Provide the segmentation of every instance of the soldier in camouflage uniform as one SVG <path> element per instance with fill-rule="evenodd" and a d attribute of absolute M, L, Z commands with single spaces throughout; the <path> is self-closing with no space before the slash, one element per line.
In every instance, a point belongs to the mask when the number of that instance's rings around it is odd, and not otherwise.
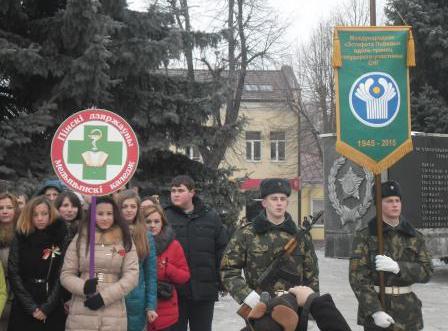
<path fill-rule="evenodd" d="M 263 200 L 262 205 L 266 209 L 251 222 L 236 230 L 224 253 L 221 265 L 221 275 L 223 284 L 235 300 L 240 303 L 244 301 L 252 307 L 254 306 L 245 299 L 254 295 L 258 297 L 256 293 L 262 291 L 278 294 L 296 285 L 303 284 L 309 286 L 315 291 L 319 291 L 318 270 L 317 258 L 310 235 L 306 233 L 298 243 L 296 248 L 291 255 L 283 255 L 284 260 L 281 264 L 281 269 L 291 276 L 286 279 L 279 278 L 272 282 L 271 288 L 259 288 L 258 280 L 260 276 L 281 251 L 288 241 L 298 235 L 299 231 L 305 231 L 298 228 L 286 210 L 291 189 L 288 181 L 281 179 L 264 179 L 260 185 L 260 192 Z M 244 270 L 244 278 L 241 274 Z"/>
<path fill-rule="evenodd" d="M 433 271 L 431 261 L 431 257 L 426 248 L 423 235 L 412 226 L 401 214 L 401 195 L 398 183 L 389 181 L 382 184 L 382 206 L 384 249 L 384 255 L 378 255 L 378 242 L 376 234 L 376 218 L 371 220 L 367 227 L 360 229 L 355 235 L 350 263 L 349 280 L 352 288 L 359 302 L 358 313 L 358 324 L 363 325 L 365 330 L 378 330 L 411 331 L 423 329 L 421 302 L 412 291 L 411 287 L 412 283 L 423 283 L 428 282 Z M 381 306 L 378 293 L 379 277 L 378 271 L 384 271 L 386 291 L 384 310 Z"/>

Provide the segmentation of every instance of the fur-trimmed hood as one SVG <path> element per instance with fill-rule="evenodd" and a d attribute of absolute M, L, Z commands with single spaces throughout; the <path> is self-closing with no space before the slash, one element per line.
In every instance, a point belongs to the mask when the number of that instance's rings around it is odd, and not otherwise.
<path fill-rule="evenodd" d="M 101 230 L 97 227 L 96 226 L 95 239 L 95 244 L 114 245 L 119 244 L 123 242 L 123 236 L 121 228 L 117 225 L 112 225 L 109 229 L 105 230 Z M 84 241 L 87 236 L 87 226 L 83 226 L 80 237 L 81 237 Z"/>
<path fill-rule="evenodd" d="M 68 231 L 67 227 L 64 221 L 60 219 L 56 219 L 52 224 L 48 225 L 45 229 L 41 230 L 35 230 L 29 234 L 25 234 L 18 232 L 16 232 L 19 241 L 23 240 L 27 240 L 34 237 L 38 238 L 42 238 L 44 236 L 49 238 L 53 241 L 63 243 L 67 235 Z"/>
<path fill-rule="evenodd" d="M 265 210 L 264 210 L 253 220 L 252 224 L 255 232 L 260 234 L 265 233 L 271 230 L 271 229 L 279 231 L 284 231 L 290 234 L 294 235 L 297 233 L 298 229 L 296 225 L 293 221 L 289 213 L 286 213 L 284 222 L 278 225 L 271 223 L 267 218 Z"/>
<path fill-rule="evenodd" d="M 35 230 L 27 234 L 16 231 L 16 237 L 19 243 L 19 244 L 35 246 L 56 245 L 60 248 L 64 250 L 68 242 L 68 231 L 67 227 L 63 221 L 57 218 L 52 224 L 48 225 L 45 229 L 41 230 Z"/>
<path fill-rule="evenodd" d="M 170 225 L 165 225 L 160 233 L 156 236 L 154 236 L 155 243 L 157 256 L 161 255 L 167 248 L 175 238 L 175 236 L 174 231 Z"/>
<path fill-rule="evenodd" d="M 13 222 L 11 222 L 6 224 L 2 223 L 0 225 L 0 248 L 4 248 L 10 246 L 15 233 L 16 228 L 16 224 Z"/>
<path fill-rule="evenodd" d="M 119 244 L 123 242 L 123 236 L 122 231 L 120 227 L 116 225 L 113 225 L 112 227 L 104 231 L 101 231 L 97 229 L 95 235 L 95 243 L 98 244 L 111 245 L 115 245 Z"/>

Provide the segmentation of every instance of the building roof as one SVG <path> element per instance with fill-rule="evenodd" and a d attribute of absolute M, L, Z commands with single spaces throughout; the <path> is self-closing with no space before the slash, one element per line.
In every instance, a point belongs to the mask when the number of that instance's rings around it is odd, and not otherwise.
<path fill-rule="evenodd" d="M 259 102 L 286 102 L 290 97 L 290 93 L 298 89 L 298 84 L 292 69 L 290 66 L 282 66 L 280 70 L 248 70 L 246 73 L 244 90 L 243 91 L 242 100 L 246 102 L 254 101 Z M 207 81 L 212 80 L 212 73 L 208 70 L 195 70 L 195 80 L 200 81 Z M 168 69 L 167 73 L 171 76 L 180 76 L 187 77 L 187 69 Z M 221 76 L 225 77 L 228 75 L 228 71 L 224 71 Z"/>
<path fill-rule="evenodd" d="M 242 101 L 247 102 L 287 102 L 298 89 L 298 84 L 291 66 L 282 66 L 280 70 L 249 70 L 246 72 L 245 85 L 242 97 Z M 323 166 L 317 150 L 314 141 L 308 137 L 301 135 L 302 144 L 301 157 L 301 185 L 323 184 Z M 212 75 L 209 70 L 195 70 L 195 81 L 212 81 Z M 170 69 L 167 71 L 169 76 L 178 76 L 187 77 L 187 69 Z M 221 75 L 226 78 L 228 71 L 224 71 Z M 256 186 L 254 181 L 250 182 Z M 302 129 L 306 130 L 306 126 Z"/>

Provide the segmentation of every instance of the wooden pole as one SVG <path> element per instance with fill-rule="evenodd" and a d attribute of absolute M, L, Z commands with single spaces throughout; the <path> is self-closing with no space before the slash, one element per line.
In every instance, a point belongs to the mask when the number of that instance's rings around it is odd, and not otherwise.
<path fill-rule="evenodd" d="M 381 174 L 377 174 L 375 177 L 375 190 L 376 212 L 376 224 L 378 244 L 378 249 L 379 255 L 384 255 L 384 249 L 383 228 L 382 211 L 382 207 L 381 200 L 382 202 L 381 178 Z M 380 270 L 379 275 L 380 299 L 383 309 L 385 306 L 385 291 L 384 272 Z"/>
<path fill-rule="evenodd" d="M 384 247 L 383 230 L 382 209 L 382 205 L 381 174 L 377 174 L 375 177 L 375 190 L 376 212 L 376 224 L 377 222 L 376 230 L 377 228 L 378 249 L 379 255 L 384 255 Z M 380 298 L 381 304 L 384 309 L 385 306 L 385 292 L 384 271 L 379 271 Z M 376 26 L 376 0 L 370 0 L 370 26 Z"/>
<path fill-rule="evenodd" d="M 370 0 L 370 25 L 372 26 L 376 26 L 376 0 Z"/>

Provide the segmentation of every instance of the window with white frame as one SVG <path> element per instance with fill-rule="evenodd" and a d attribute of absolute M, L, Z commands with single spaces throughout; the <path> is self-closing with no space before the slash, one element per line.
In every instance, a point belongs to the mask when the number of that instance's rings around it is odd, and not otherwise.
<path fill-rule="evenodd" d="M 261 132 L 255 131 L 246 131 L 246 160 L 251 161 L 260 161 L 261 159 Z"/>
<path fill-rule="evenodd" d="M 286 148 L 286 136 L 284 131 L 275 131 L 270 133 L 271 153 L 271 160 L 274 161 L 283 161 L 285 160 Z"/>
<path fill-rule="evenodd" d="M 201 156 L 197 147 L 195 146 L 188 146 L 186 149 L 186 153 L 188 157 L 192 160 L 197 161 L 201 161 Z"/>

